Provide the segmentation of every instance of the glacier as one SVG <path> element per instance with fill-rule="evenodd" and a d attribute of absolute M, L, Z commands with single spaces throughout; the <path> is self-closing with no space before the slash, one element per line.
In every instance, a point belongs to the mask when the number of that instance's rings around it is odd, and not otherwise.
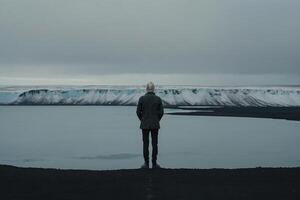
<path fill-rule="evenodd" d="M 192 86 L 158 86 L 156 90 L 156 94 L 161 97 L 165 106 L 259 106 L 300 106 L 300 87 L 214 87 Z M 0 104 L 3 105 L 124 105 L 128 106 L 137 104 L 139 97 L 145 93 L 145 86 L 57 86 L 51 86 L 27 87 L 0 87 Z"/>

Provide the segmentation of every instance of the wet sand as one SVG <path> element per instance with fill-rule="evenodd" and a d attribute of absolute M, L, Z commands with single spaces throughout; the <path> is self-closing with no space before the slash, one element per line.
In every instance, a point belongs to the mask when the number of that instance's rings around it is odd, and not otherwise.
<path fill-rule="evenodd" d="M 21 199 L 41 199 L 45 200 L 52 199 L 68 199 L 72 200 L 81 199 L 153 199 L 173 200 L 182 199 L 240 199 L 282 199 L 286 200 L 293 199 L 300 199 L 300 168 L 261 168 L 239 169 L 175 169 L 143 170 L 139 169 L 119 170 L 98 171 L 84 170 L 65 170 L 51 169 L 29 168 L 22 168 L 4 165 L 0 165 L 0 181 L 1 199 L 8 200 L 12 199 L 16 200 Z"/>

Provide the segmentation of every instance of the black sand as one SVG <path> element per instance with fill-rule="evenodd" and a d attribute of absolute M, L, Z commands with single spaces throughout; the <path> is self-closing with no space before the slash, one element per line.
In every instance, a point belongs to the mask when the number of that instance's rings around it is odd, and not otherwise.
<path fill-rule="evenodd" d="M 282 119 L 300 121 L 300 107 L 270 107 L 272 106 L 264 107 L 255 107 L 247 106 L 243 107 L 233 106 L 218 107 L 216 106 L 217 107 L 203 108 L 193 108 L 183 107 L 185 108 L 177 107 L 173 107 L 171 108 L 176 110 L 176 109 L 180 110 L 180 112 L 176 112 L 168 113 L 166 114 L 174 115 L 178 115 L 199 116 L 218 116 L 241 117 L 263 118 Z"/>
<path fill-rule="evenodd" d="M 100 171 L 78 170 L 63 170 L 31 168 L 21 168 L 10 166 L 0 165 L 0 191 L 1 199 L 6 200 L 15 199 L 13 200 L 37 199 L 41 200 L 56 199 L 68 199 L 72 200 L 81 199 L 144 199 L 161 199 L 166 200 L 189 199 L 223 199 L 237 200 L 248 199 L 274 199 L 287 200 L 291 199 L 300 200 L 300 168 L 263 168 L 241 169 L 177 169 L 143 170 L 138 169 L 122 170 Z"/>

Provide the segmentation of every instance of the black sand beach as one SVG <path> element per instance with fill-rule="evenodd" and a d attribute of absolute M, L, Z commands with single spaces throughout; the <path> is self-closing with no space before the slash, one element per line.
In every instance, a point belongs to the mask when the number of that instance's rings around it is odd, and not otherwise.
<path fill-rule="evenodd" d="M 173 115 L 177 115 L 200 116 L 217 116 L 240 117 L 263 118 L 282 119 L 300 121 L 300 107 L 273 107 L 269 106 L 265 107 L 255 107 L 247 106 L 243 107 L 233 106 L 212 106 L 200 108 L 195 108 L 186 106 L 188 107 L 172 107 L 172 109 L 179 110 L 181 112 L 177 112 L 167 113 L 168 114 Z"/>
<path fill-rule="evenodd" d="M 293 199 L 300 199 L 300 168 L 263 168 L 241 169 L 175 169 L 145 170 L 138 169 L 118 170 L 101 171 L 79 170 L 42 169 L 38 168 L 22 168 L 4 165 L 0 165 L 0 177 L 1 199 L 8 200 L 12 199 L 16 200 L 21 199 L 41 199 L 45 200 L 50 199 L 129 199 L 161 199 L 165 200 L 188 199 L 250 199 L 282 199 L 286 200 Z"/>

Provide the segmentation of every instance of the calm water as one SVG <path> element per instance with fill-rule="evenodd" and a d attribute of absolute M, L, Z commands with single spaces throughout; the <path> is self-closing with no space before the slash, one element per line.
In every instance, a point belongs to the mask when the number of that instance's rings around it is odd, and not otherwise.
<path fill-rule="evenodd" d="M 139 123 L 135 114 L 135 107 L 90 106 L 0 106 L 0 163 L 20 166 L 85 169 L 106 169 L 137 168 L 143 163 L 141 134 L 139 128 Z M 177 116 L 171 116 L 165 115 L 161 123 L 162 127 L 159 138 L 159 161 L 163 166 L 173 168 L 237 168 L 262 166 L 269 167 L 300 166 L 300 122 L 282 120 L 223 117 Z"/>

